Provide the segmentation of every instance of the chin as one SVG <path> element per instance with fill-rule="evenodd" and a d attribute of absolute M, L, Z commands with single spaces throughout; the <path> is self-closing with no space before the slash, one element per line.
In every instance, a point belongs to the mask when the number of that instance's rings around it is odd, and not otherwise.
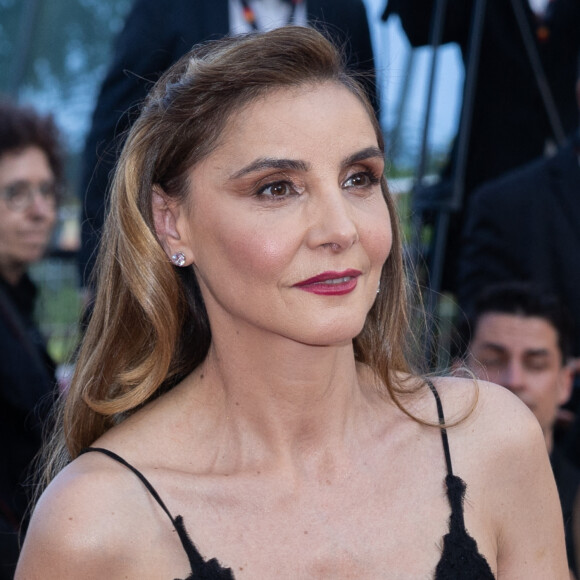
<path fill-rule="evenodd" d="M 44 249 L 41 251 L 31 251 L 24 255 L 18 258 L 18 262 L 22 264 L 26 268 L 39 261 L 43 258 L 45 253 Z"/>
<path fill-rule="evenodd" d="M 316 329 L 313 323 L 310 328 L 309 336 L 304 336 L 301 342 L 315 346 L 344 346 L 350 344 L 360 333 L 364 326 L 364 321 L 361 323 L 345 324 L 343 320 L 340 324 L 336 324 L 328 325 L 324 328 Z"/>

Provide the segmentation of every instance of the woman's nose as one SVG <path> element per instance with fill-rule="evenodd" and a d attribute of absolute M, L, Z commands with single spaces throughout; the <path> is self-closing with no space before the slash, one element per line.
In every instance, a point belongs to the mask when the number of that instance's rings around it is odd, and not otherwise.
<path fill-rule="evenodd" d="M 355 219 L 355 211 L 348 199 L 348 194 L 336 187 L 336 189 L 328 189 L 313 195 L 313 201 L 308 211 L 311 213 L 310 244 L 314 247 L 328 247 L 336 251 L 347 249 L 357 242 L 359 238 L 357 225 Z"/>

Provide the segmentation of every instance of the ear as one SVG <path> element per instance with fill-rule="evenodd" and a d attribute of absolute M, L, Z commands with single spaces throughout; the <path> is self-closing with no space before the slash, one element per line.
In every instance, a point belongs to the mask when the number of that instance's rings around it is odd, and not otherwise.
<path fill-rule="evenodd" d="M 568 363 L 560 369 L 558 383 L 558 401 L 559 405 L 563 405 L 569 400 L 571 396 L 576 365 Z"/>
<path fill-rule="evenodd" d="M 152 195 L 152 209 L 155 231 L 162 246 L 169 258 L 177 252 L 185 252 L 184 250 L 182 237 L 177 226 L 180 213 L 182 210 L 180 204 L 168 197 L 159 185 L 154 185 Z"/>

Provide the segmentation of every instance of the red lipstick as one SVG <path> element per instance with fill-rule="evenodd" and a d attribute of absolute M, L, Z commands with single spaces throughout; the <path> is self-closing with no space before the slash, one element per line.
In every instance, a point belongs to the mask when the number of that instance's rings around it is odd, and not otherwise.
<path fill-rule="evenodd" d="M 320 295 L 343 295 L 351 292 L 356 288 L 358 276 L 361 276 L 361 271 L 350 269 L 342 272 L 328 271 L 300 282 L 293 286 L 309 292 Z"/>

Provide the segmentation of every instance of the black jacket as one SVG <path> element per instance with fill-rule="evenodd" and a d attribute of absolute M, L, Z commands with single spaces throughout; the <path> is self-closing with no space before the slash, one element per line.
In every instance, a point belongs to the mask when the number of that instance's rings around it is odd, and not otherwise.
<path fill-rule="evenodd" d="M 487 184 L 474 192 L 467 209 L 467 218 L 461 245 L 458 274 L 458 298 L 461 306 L 468 310 L 477 295 L 485 285 L 496 282 L 515 280 L 529 281 L 560 297 L 572 314 L 575 330 L 574 355 L 580 355 L 580 172 L 577 144 L 573 142 L 553 158 L 538 160 Z"/>
<path fill-rule="evenodd" d="M 566 547 L 569 567 L 574 573 L 577 578 L 578 570 L 575 555 L 573 531 L 573 520 L 574 506 L 580 485 L 580 470 L 569 460 L 564 455 L 556 446 L 550 456 L 550 460 L 558 491 L 563 514 L 566 539 Z"/>
<path fill-rule="evenodd" d="M 36 294 L 36 289 L 28 277 L 24 277 L 17 286 L 11 286 L 0 277 L 0 532 L 0 579 L 12 578 L 18 554 L 18 534 L 28 507 L 30 486 L 26 485 L 31 463 L 41 447 L 43 427 L 56 396 L 55 366 L 46 351 L 43 339 L 32 318 Z"/>
<path fill-rule="evenodd" d="M 466 169 L 466 193 L 481 184 L 542 155 L 546 139 L 552 136 L 548 121 L 510 0 L 487 0 L 477 75 L 477 81 Z M 524 13 L 559 113 L 565 133 L 570 137 L 580 124 L 575 92 L 578 58 L 580 47 L 580 0 L 553 0 L 549 3 L 544 20 L 538 20 L 532 12 L 528 0 L 518 0 Z M 395 12 L 400 18 L 403 27 L 413 47 L 429 43 L 429 31 L 434 0 L 388 0 L 384 18 Z M 448 0 L 442 42 L 457 42 L 466 61 L 473 0 Z"/>

